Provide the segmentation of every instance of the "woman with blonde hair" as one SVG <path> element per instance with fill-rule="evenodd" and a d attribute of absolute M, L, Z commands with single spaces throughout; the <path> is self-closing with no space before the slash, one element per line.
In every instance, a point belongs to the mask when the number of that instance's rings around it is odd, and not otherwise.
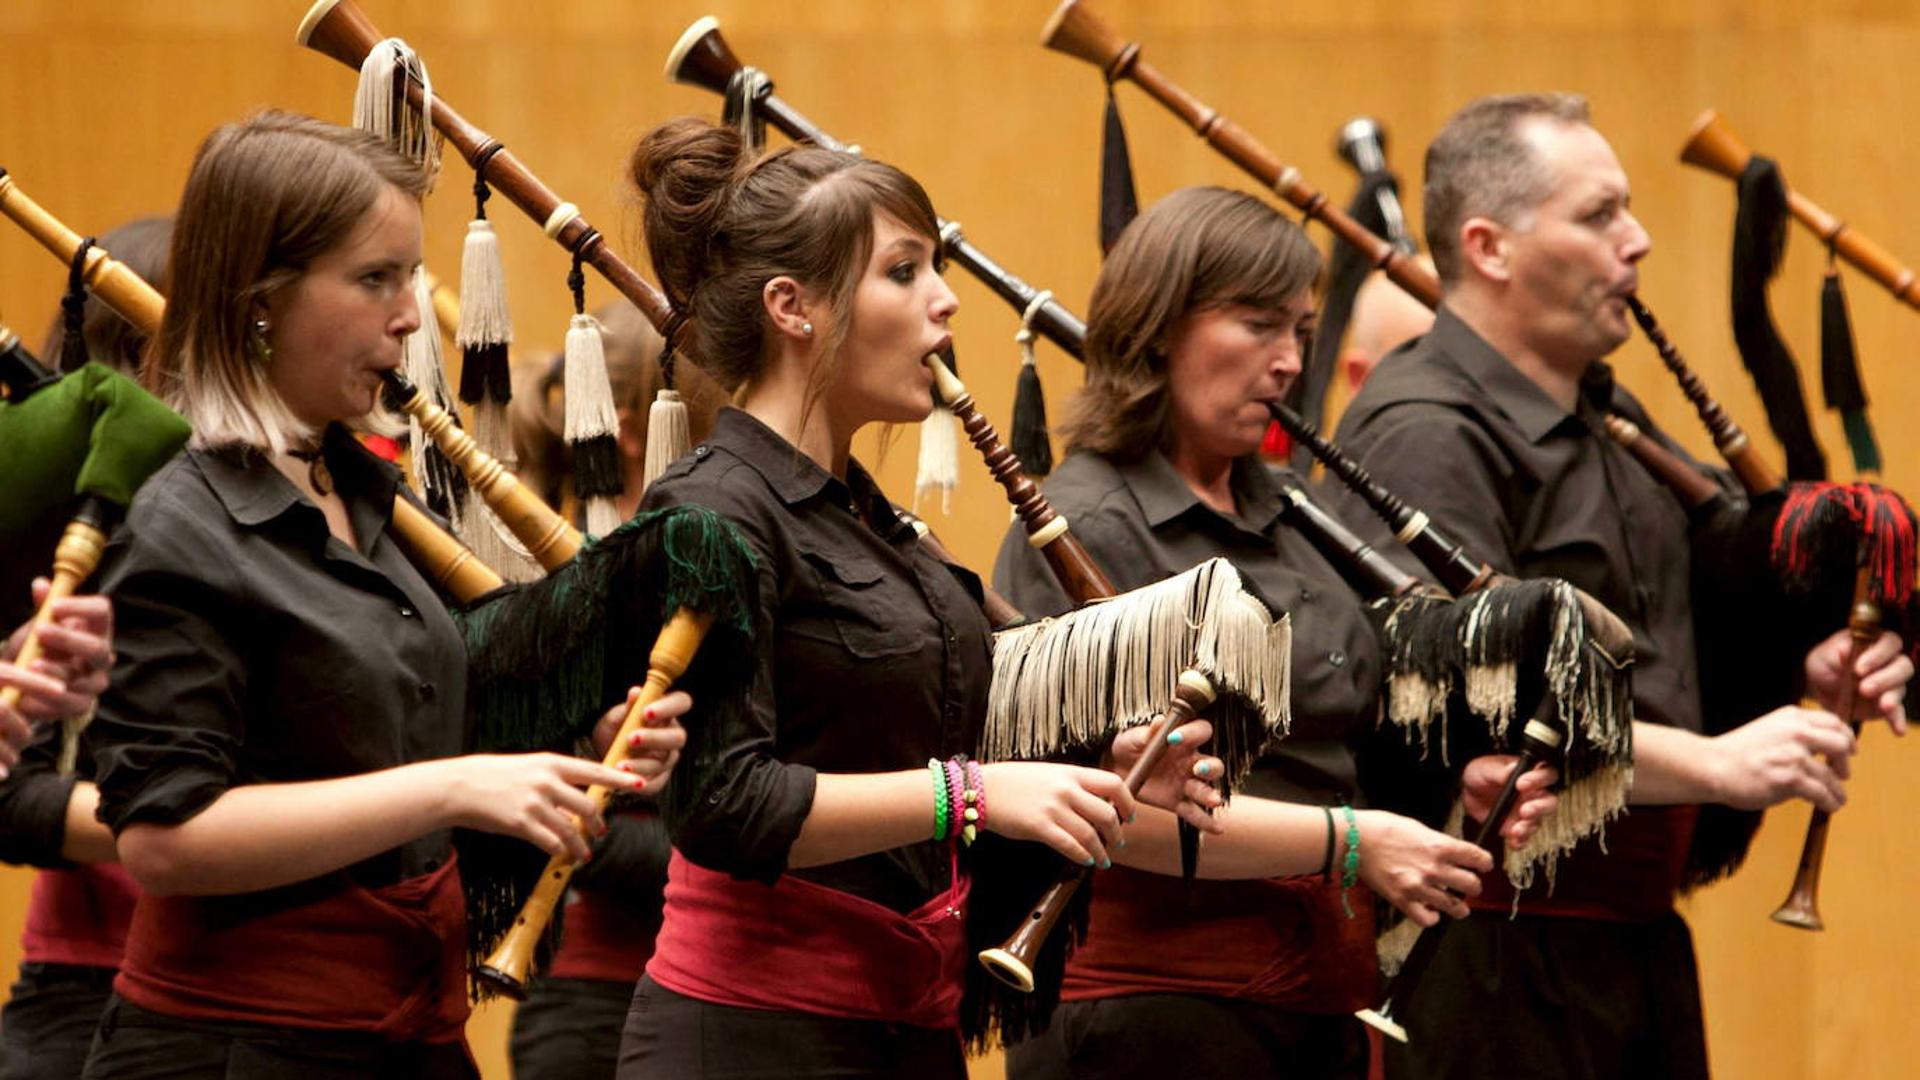
<path fill-rule="evenodd" d="M 123 863 L 140 888 L 122 966 L 85 1070 L 86 1077 L 470 1077 L 476 1074 L 465 1044 L 467 934 L 453 829 L 480 829 L 587 856 L 575 817 L 601 828 L 581 786 L 638 787 L 644 777 L 561 755 L 467 755 L 466 652 L 444 601 L 401 553 L 390 519 L 401 478 L 350 437 L 345 426 L 366 417 L 420 319 L 411 285 L 420 261 L 422 172 L 370 135 L 272 111 L 214 131 L 200 148 L 177 213 L 168 309 L 154 346 L 151 386 L 194 425 L 194 441 L 142 488 L 102 562 L 101 586 L 114 602 L 119 657 L 95 727 L 99 816 L 114 832 Z M 656 708 L 673 716 L 689 704 L 681 695 Z"/>

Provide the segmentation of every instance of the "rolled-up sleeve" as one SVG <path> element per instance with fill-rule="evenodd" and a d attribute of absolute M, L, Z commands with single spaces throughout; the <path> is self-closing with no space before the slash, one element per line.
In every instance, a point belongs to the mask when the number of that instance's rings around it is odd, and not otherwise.
<path fill-rule="evenodd" d="M 667 800 L 663 809 L 674 845 L 689 861 L 743 879 L 774 881 L 787 869 L 789 853 L 812 808 L 817 776 L 814 767 L 780 761 L 771 645 L 780 598 L 779 567 L 786 564 L 764 509 L 740 493 L 753 487 L 723 483 L 729 465 L 702 462 L 696 475 L 680 468 L 665 475 L 647 492 L 645 509 L 697 503 L 730 519 L 758 556 L 754 636 L 757 652 L 748 700 L 738 716 L 730 716 L 723 732 L 701 722 L 699 685 L 692 686 L 695 707 L 687 722 L 690 743 L 672 782 L 696 785 L 684 798 Z"/>
<path fill-rule="evenodd" d="M 19 761 L 0 784 L 0 862 L 54 869 L 70 865 L 60 856 L 65 837 L 66 811 L 78 776 L 59 776 L 56 767 L 62 736 L 62 724 L 44 724 L 24 750 Z"/>
<path fill-rule="evenodd" d="M 133 823 L 177 824 L 194 816 L 237 783 L 238 756 L 243 737 L 247 666 L 233 643 L 247 640 L 243 600 L 228 589 L 218 546 L 189 516 L 161 511 L 131 519 L 105 553 L 101 582 L 114 607 L 117 660 L 109 689 L 101 697 L 94 733 L 96 779 L 101 795 L 99 818 L 116 833 Z"/>

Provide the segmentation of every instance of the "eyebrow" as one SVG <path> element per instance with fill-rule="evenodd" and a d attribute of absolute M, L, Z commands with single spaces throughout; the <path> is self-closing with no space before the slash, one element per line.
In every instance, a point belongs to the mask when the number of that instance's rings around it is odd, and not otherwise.
<path fill-rule="evenodd" d="M 905 249 L 910 252 L 918 253 L 930 250 L 931 246 L 925 239 L 916 235 L 908 235 L 897 239 L 880 251 L 882 255 L 890 254 L 899 249 Z"/>

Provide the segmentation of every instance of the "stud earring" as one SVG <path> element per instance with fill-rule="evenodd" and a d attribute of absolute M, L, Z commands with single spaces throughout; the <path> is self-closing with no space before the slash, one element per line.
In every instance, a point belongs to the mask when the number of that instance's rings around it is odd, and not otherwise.
<path fill-rule="evenodd" d="M 252 321 L 249 337 L 249 347 L 256 360 L 263 365 L 271 361 L 272 350 L 266 336 L 270 327 L 268 321 L 262 317 Z"/>
<path fill-rule="evenodd" d="M 814 332 L 814 325 L 809 321 L 803 322 L 801 329 L 804 335 L 811 336 Z"/>

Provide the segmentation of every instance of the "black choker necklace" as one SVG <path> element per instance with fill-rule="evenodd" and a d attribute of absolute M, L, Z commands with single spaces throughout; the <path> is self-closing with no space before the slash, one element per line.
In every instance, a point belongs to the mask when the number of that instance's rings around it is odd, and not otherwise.
<path fill-rule="evenodd" d="M 332 494 L 332 480 L 324 459 L 324 448 L 305 450 L 289 448 L 288 452 L 290 456 L 307 463 L 309 481 L 316 493 L 323 497 Z"/>

